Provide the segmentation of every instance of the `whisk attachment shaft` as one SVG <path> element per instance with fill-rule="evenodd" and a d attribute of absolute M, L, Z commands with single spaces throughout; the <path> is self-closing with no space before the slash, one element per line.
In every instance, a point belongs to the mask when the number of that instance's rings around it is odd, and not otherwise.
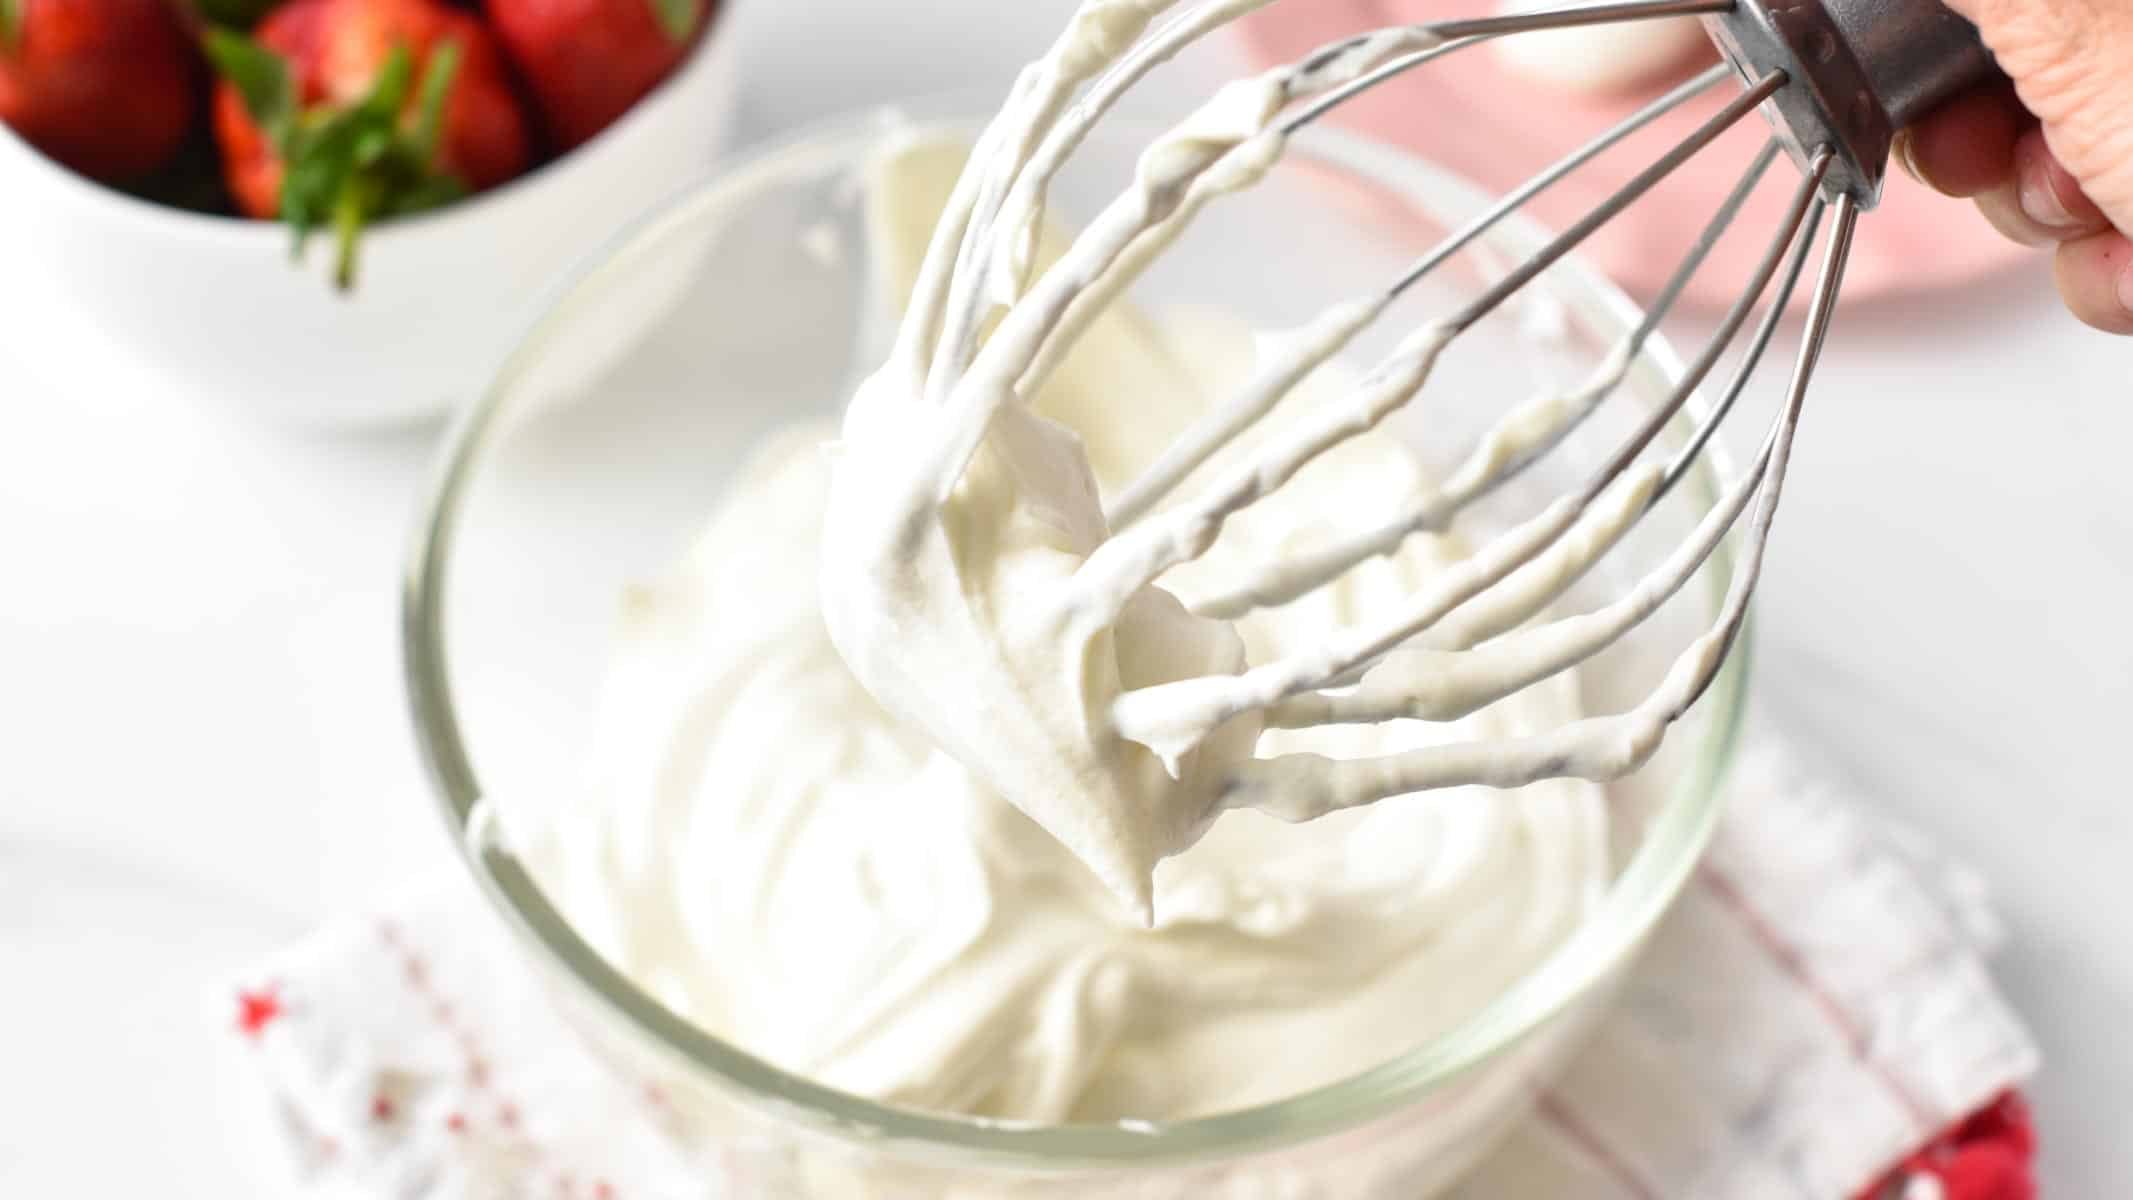
<path fill-rule="evenodd" d="M 1724 10 L 1705 17 L 1706 28 L 1726 58 L 1745 80 L 1780 74 L 1789 82 L 1772 100 L 1771 122 L 1792 155 L 1803 168 L 1825 148 L 1836 157 L 1825 184 L 1831 196 L 1848 195 L 1861 210 L 1873 207 L 1879 199 L 1894 133 L 1944 100 L 1989 76 L 1995 70 L 1974 26 L 1936 0 L 1733 0 Z"/>

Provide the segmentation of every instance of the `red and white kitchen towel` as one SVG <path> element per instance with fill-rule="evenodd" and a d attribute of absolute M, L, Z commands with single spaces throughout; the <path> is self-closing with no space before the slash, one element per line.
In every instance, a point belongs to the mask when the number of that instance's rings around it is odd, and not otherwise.
<path fill-rule="evenodd" d="M 1787 752 L 1764 740 L 1743 755 L 1730 784 L 1729 810 L 1704 865 L 1664 924 L 1587 1052 L 1457 1197 L 1461 1200 L 2031 1200 L 2032 1132 L 2017 1092 L 2037 1063 L 2031 1039 L 1992 984 L 1984 963 L 1999 934 L 1974 879 L 1876 818 L 1858 799 L 1802 773 Z M 453 877 L 326 929 L 238 981 L 217 1009 L 265 1088 L 276 1138 L 305 1197 L 351 1200 L 758 1200 L 733 1162 L 688 1151 L 664 1134 L 657 1097 L 611 1075 L 548 1008 L 535 979 L 467 880 Z"/>

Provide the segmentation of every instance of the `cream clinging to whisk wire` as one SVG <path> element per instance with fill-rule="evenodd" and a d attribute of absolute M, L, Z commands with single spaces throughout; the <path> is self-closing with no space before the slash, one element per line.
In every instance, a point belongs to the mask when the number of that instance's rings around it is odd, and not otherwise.
<path fill-rule="evenodd" d="M 1295 820 L 1418 790 L 1475 783 L 1510 787 L 1546 777 L 1616 778 L 1642 763 L 1711 681 L 1740 627 L 1760 562 L 1809 376 L 1823 340 L 1858 213 L 1876 200 L 1891 131 L 1988 65 L 1972 34 L 1930 0 L 1876 1 L 1873 12 L 1921 31 L 1908 42 L 1836 4 L 1645 0 L 1368 31 L 1222 89 L 1144 152 L 1133 180 L 1053 265 L 1036 272 L 1032 247 L 1050 183 L 1096 122 L 1148 71 L 1265 0 L 1091 0 L 1044 57 L 1026 69 L 977 146 L 933 239 L 889 360 L 856 392 L 846 417 L 825 532 L 824 611 L 835 644 L 867 689 L 1066 844 L 1145 915 L 1154 863 L 1190 844 L 1224 808 L 1253 807 Z M 1356 93 L 1447 53 L 1517 31 L 1703 12 L 1730 62 L 1674 90 L 1536 177 L 1388 281 L 1272 338 L 1241 389 L 1194 424 L 1135 483 L 1102 497 L 1075 436 L 1025 404 L 1089 325 L 1215 200 L 1261 181 L 1298 130 Z M 1340 541 L 1257 566 L 1190 609 L 1160 586 L 1165 574 L 1205 555 L 1229 520 L 1413 399 L 1446 345 L 1759 105 L 1778 128 L 1635 329 L 1587 380 L 1511 407 L 1442 484 Z M 1790 207 L 1752 275 L 1680 382 L 1581 485 L 1498 535 L 1395 608 L 1303 651 L 1249 663 L 1231 620 L 1308 593 L 1419 532 L 1439 530 L 1561 441 L 1613 394 L 1635 356 L 1782 147 L 1804 168 Z M 1657 609 L 1751 509 L 1740 563 L 1715 622 L 1632 709 L 1519 739 L 1436 745 L 1372 759 L 1253 754 L 1262 729 L 1407 719 L 1450 720 L 1576 665 Z M 1531 196 L 1643 125 L 1738 74 L 1746 85 L 1693 133 L 1466 306 L 1418 326 L 1341 397 L 1266 430 L 1265 420 L 1314 370 L 1342 353 L 1416 282 Z M 1679 479 L 1746 385 L 1802 272 L 1826 209 L 1834 212 L 1802 350 L 1778 415 L 1742 476 L 1682 544 L 1618 599 L 1594 611 L 1555 619 L 1545 611 Z M 1734 371 L 1688 444 L 1667 462 L 1645 456 L 1776 284 Z"/>

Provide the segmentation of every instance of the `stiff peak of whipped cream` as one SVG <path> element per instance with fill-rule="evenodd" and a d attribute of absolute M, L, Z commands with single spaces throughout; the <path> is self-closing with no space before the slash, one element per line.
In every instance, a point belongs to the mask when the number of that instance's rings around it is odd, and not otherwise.
<path fill-rule="evenodd" d="M 1073 239 L 1045 235 L 1045 197 L 1053 178 L 1109 107 L 1141 76 L 1194 39 L 1258 6 L 1255 0 L 1201 0 L 1154 27 L 1174 0 L 1087 0 L 1050 51 L 1024 72 L 950 191 L 912 277 L 893 352 L 852 396 L 842 426 L 824 525 L 822 609 L 832 641 L 871 696 L 1070 848 L 1145 921 L 1157 863 L 1190 847 L 1226 809 L 1251 808 L 1295 821 L 1432 789 L 1480 783 L 1509 788 L 1552 776 L 1614 779 L 1645 761 L 1726 648 L 1722 629 L 1694 643 L 1661 687 L 1633 710 L 1515 738 L 1481 738 L 1358 758 L 1266 753 L 1268 729 L 1344 728 L 1411 718 L 1450 723 L 1569 669 L 1620 636 L 1684 583 L 1752 493 L 1739 489 L 1664 566 L 1607 609 L 1520 629 L 1622 537 L 1657 493 L 1664 471 L 1649 461 L 1559 498 L 1459 563 L 1352 621 L 1303 626 L 1271 652 L 1253 648 L 1254 613 L 1314 613 L 1357 572 L 1393 560 L 1563 436 L 1623 380 L 1635 345 L 1625 343 L 1582 382 L 1512 406 L 1441 488 L 1412 476 L 1364 501 L 1359 492 L 1381 474 L 1357 463 L 1406 460 L 1377 427 L 1418 394 L 1461 321 L 1423 323 L 1366 372 L 1342 371 L 1340 355 L 1398 293 L 1381 287 L 1237 353 L 1217 391 L 1177 375 L 1173 354 L 1123 352 L 1120 337 L 1144 324 L 1123 297 L 1207 205 L 1260 182 L 1287 148 L 1287 115 L 1396 61 L 1443 45 L 1427 27 L 1397 26 L 1365 34 L 1225 86 L 1142 152 L 1127 187 Z M 1255 530 L 1308 524 L 1312 536 L 1270 538 Z M 1137 462 L 1105 458 L 1104 445 L 1142 448 Z"/>
<path fill-rule="evenodd" d="M 1156 356 L 1117 356 L 1082 340 L 1109 321 L 1133 322 L 1113 289 L 1122 255 L 1154 256 L 1211 197 L 1252 186 L 1279 156 L 1284 140 L 1276 122 L 1289 103 L 1437 39 L 1415 30 L 1388 31 L 1312 65 L 1279 68 L 1229 85 L 1142 153 L 1132 185 L 1082 236 L 1040 255 L 1045 187 L 1103 104 L 1068 110 L 1069 97 L 1129 53 L 1170 0 L 1097 0 L 1083 5 L 1049 53 L 1025 72 L 950 193 L 916 273 L 893 353 L 853 396 L 844 419 L 824 530 L 823 612 L 833 641 L 869 692 L 1071 848 L 1146 921 L 1156 863 L 1194 843 L 1224 805 L 1262 730 L 1254 711 L 1225 712 L 1174 738 L 1133 737 L 1114 717 L 1121 700 L 1179 682 L 1240 673 L 1247 665 L 1243 638 L 1228 620 L 1194 615 L 1154 576 L 1186 559 L 1168 546 L 1123 555 L 1105 508 L 1105 487 L 1086 443 L 1113 425 L 1179 433 L 1199 394 Z M 1103 399 L 1068 421 L 1037 397 L 1059 394 L 1055 372 L 1074 359 L 1109 373 L 1078 393 Z M 1182 24 L 1200 33 L 1256 5 L 1211 3 Z M 1331 353 L 1324 339 L 1291 350 L 1297 362 Z M 1023 284 L 1040 263 L 1050 264 L 1028 296 Z M 1210 540 L 1228 512 L 1203 525 Z"/>

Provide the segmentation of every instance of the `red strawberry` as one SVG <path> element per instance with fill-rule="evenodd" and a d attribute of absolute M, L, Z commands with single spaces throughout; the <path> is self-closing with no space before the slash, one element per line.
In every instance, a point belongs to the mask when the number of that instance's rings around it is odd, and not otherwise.
<path fill-rule="evenodd" d="M 118 182 L 145 175 L 168 161 L 182 143 L 196 109 L 195 66 L 190 44 L 166 0 L 0 0 L 0 119 L 53 158 L 88 176 Z"/>
<path fill-rule="evenodd" d="M 644 96 L 684 58 L 694 37 L 702 29 L 715 0 L 483 0 L 490 21 L 531 90 L 553 138 L 562 148 L 574 147 L 600 132 Z"/>
<path fill-rule="evenodd" d="M 501 55 L 484 26 L 474 17 L 431 0 L 293 0 L 270 13 L 250 39 L 218 31 L 207 36 L 208 53 L 222 75 L 214 100 L 214 125 L 229 188 L 243 212 L 260 217 L 281 216 L 302 236 L 321 224 L 332 224 L 339 244 L 337 277 L 345 287 L 352 279 L 355 236 L 369 220 L 428 208 L 508 180 L 527 168 L 530 136 Z"/>

